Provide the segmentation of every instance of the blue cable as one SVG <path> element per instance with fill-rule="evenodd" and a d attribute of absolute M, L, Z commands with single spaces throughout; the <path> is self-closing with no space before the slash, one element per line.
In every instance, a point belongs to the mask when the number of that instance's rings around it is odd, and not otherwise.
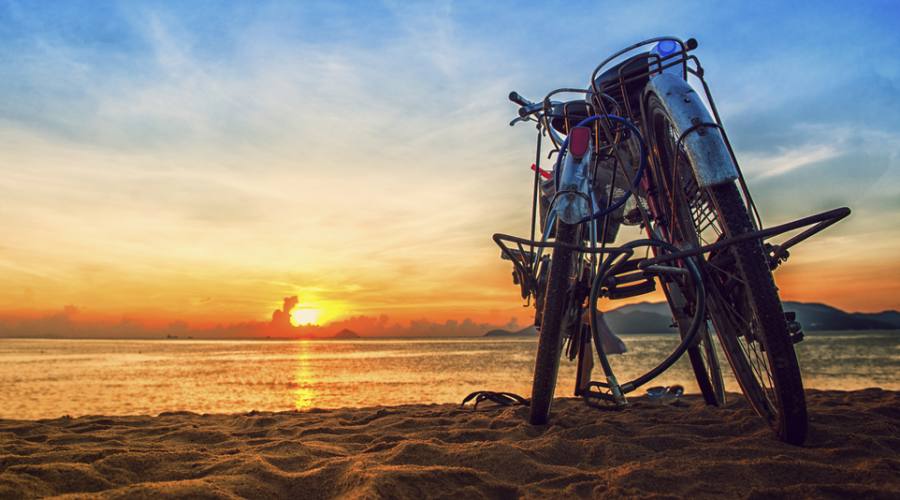
<path fill-rule="evenodd" d="M 635 135 L 639 141 L 640 153 L 640 164 L 636 175 L 631 185 L 624 195 L 611 204 L 608 208 L 602 209 L 579 221 L 581 223 L 590 221 L 606 215 L 621 207 L 633 193 L 641 179 L 646 165 L 646 148 L 644 140 L 640 133 L 639 129 L 630 121 L 622 117 L 615 115 L 592 115 L 579 122 L 576 127 L 584 126 L 602 118 L 606 118 L 624 125 L 630 129 Z M 558 191 L 559 185 L 559 178 L 560 166 L 562 159 L 565 154 L 569 139 L 567 136 L 560 148 L 556 164 L 554 167 L 554 174 L 555 186 Z M 591 198 L 593 201 L 593 186 L 591 186 Z"/>

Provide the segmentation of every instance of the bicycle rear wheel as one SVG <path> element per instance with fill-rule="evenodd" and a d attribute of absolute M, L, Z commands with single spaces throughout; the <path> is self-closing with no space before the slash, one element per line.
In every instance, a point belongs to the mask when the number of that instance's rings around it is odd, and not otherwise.
<path fill-rule="evenodd" d="M 807 414 L 800 371 L 775 284 L 760 241 L 745 240 L 704 256 L 704 282 L 706 287 L 708 314 L 738 382 L 754 410 L 766 420 L 782 441 L 800 445 L 805 439 L 807 428 Z M 734 182 L 701 189 L 696 178 L 684 145 L 677 145 L 681 132 L 676 126 L 660 96 L 650 92 L 646 102 L 647 125 L 655 153 L 664 171 L 660 180 L 668 199 L 662 201 L 672 209 L 662 212 L 669 218 L 659 222 L 688 243 L 705 244 L 752 231 L 753 227 L 746 207 Z"/>
<path fill-rule="evenodd" d="M 534 371 L 529 421 L 534 425 L 542 425 L 549 422 L 550 410 L 557 380 L 563 340 L 563 331 L 566 323 L 569 290 L 575 252 L 568 248 L 556 247 L 552 254 L 543 305 L 540 333 Z M 556 242 L 560 243 L 575 244 L 577 240 L 578 226 L 558 221 L 556 228 Z"/>

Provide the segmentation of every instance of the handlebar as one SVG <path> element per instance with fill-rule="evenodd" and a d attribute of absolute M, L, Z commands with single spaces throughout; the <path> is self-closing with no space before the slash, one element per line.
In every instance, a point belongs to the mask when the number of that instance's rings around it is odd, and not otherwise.
<path fill-rule="evenodd" d="M 610 56 L 594 69 L 591 78 L 590 90 L 599 91 L 595 87 L 598 73 L 607 63 L 628 52 L 648 44 L 665 40 L 674 40 L 680 45 L 684 53 L 694 50 L 698 47 L 697 39 L 691 38 L 685 41 L 672 37 L 657 37 L 640 42 L 621 50 Z M 533 102 L 523 97 L 515 91 L 511 91 L 508 96 L 509 100 L 519 106 L 518 113 L 519 117 L 511 121 L 508 125 L 513 126 L 520 122 L 524 122 L 534 119 L 532 115 L 544 110 L 545 102 Z M 558 114 L 563 103 L 555 101 L 549 101 L 550 96 L 563 91 L 570 92 L 584 92 L 579 89 L 558 89 L 545 97 L 549 108 L 548 112 L 553 115 Z M 556 141 L 559 137 L 552 128 L 548 126 L 547 131 L 558 145 L 562 140 Z M 539 115 L 538 120 L 542 119 Z"/>
<path fill-rule="evenodd" d="M 515 91 L 511 91 L 508 96 L 510 101 L 517 104 L 522 107 L 528 106 L 534 103 L 524 98 Z"/>
<path fill-rule="evenodd" d="M 518 111 L 519 117 L 524 119 L 534 113 L 543 109 L 543 103 L 539 102 L 537 103 L 529 101 L 513 90 L 509 95 L 509 100 L 520 106 Z"/>
<path fill-rule="evenodd" d="M 520 117 L 525 118 L 534 113 L 543 109 L 543 103 L 533 103 L 529 105 L 519 108 L 518 113 Z"/>

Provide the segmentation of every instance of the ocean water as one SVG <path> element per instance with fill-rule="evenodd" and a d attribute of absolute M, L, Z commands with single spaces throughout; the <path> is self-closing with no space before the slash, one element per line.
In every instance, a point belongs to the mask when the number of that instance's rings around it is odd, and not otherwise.
<path fill-rule="evenodd" d="M 280 410 L 430 403 L 457 403 L 469 392 L 480 389 L 510 391 L 529 396 L 536 341 L 532 339 L 403 339 L 330 341 L 57 340 L 0 339 L 0 418 L 32 419 L 87 415 L 157 414 L 166 411 L 187 410 L 202 413 L 226 413 L 256 410 Z M 900 390 L 900 331 L 807 333 L 806 340 L 797 346 L 807 388 L 851 390 L 872 387 Z M 622 335 L 630 352 L 612 358 L 619 381 L 632 379 L 663 359 L 675 344 L 672 335 Z M 683 384 L 689 393 L 698 391 L 686 357 L 650 385 Z M 562 362 L 557 395 L 571 396 L 574 384 L 574 363 Z M 740 392 L 729 371 L 725 383 L 730 391 Z M 597 366 L 594 379 L 602 375 Z"/>

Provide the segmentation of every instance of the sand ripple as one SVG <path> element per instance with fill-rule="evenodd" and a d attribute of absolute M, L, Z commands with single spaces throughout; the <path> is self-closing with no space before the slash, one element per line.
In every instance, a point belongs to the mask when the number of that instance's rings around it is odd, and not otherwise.
<path fill-rule="evenodd" d="M 473 498 L 548 497 L 718 496 L 755 498 L 840 497 L 900 498 L 900 393 L 873 389 L 852 392 L 809 391 L 812 432 L 803 449 L 778 443 L 738 396 L 724 409 L 706 408 L 696 396 L 672 406 L 657 406 L 639 399 L 628 409 L 620 412 L 592 410 L 574 399 L 556 402 L 554 424 L 542 428 L 524 424 L 525 408 L 486 409 L 474 412 L 447 405 L 429 405 L 299 412 L 202 415 L 187 412 L 165 413 L 158 416 L 64 418 L 39 421 L 0 420 L 0 499 L 47 496 L 131 498 L 173 496 L 198 498 L 259 497 L 327 498 L 332 497 L 438 497 Z"/>

